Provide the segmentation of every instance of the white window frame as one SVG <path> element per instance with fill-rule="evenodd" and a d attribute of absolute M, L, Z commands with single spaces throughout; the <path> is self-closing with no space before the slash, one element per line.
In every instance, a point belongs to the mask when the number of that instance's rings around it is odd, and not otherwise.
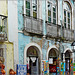
<path fill-rule="evenodd" d="M 47 16 L 46 20 L 48 21 L 48 1 L 51 5 L 51 23 L 53 23 L 53 9 L 54 5 L 56 8 L 56 25 L 57 23 L 57 2 L 56 0 L 56 4 L 55 4 L 51 1 L 47 0 L 46 4 L 47 2 L 46 9 L 47 9 L 46 13 L 47 15 L 45 16 Z"/>
<path fill-rule="evenodd" d="M 68 11 L 70 14 L 70 28 L 71 30 L 71 26 L 72 20 L 71 22 L 72 17 L 71 19 L 72 14 L 71 16 L 71 11 L 67 10 L 68 9 L 63 8 L 63 18 L 64 20 L 64 9 L 66 11 L 66 29 L 70 29 L 68 27 Z M 62 25 L 64 26 L 64 24 Z M 65 3 L 65 2 L 64 1 L 64 3 Z M 71 9 L 71 8 L 70 7 L 70 9 Z M 63 22 L 64 22 L 65 21 L 63 21 Z M 65 28 L 65 27 L 64 27 L 64 28 Z"/>
<path fill-rule="evenodd" d="M 37 0 L 37 18 L 41 17 L 39 16 L 39 12 L 40 8 L 39 9 L 40 3 L 40 2 L 41 1 Z M 30 0 L 30 16 L 33 16 L 33 11 L 32 4 L 32 0 Z M 26 0 L 24 0 L 24 14 L 26 14 Z M 42 11 L 42 10 L 41 9 L 41 11 Z"/>

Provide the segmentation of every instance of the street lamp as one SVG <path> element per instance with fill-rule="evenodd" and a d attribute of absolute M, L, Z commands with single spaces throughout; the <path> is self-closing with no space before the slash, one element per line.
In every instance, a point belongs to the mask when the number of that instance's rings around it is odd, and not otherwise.
<path fill-rule="evenodd" d="M 71 44 L 72 48 L 72 49 L 74 53 L 74 63 L 75 61 L 75 41 Z"/>

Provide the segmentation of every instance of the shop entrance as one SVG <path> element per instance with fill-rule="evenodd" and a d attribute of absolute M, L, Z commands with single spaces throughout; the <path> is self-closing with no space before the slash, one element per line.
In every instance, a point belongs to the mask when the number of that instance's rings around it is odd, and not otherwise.
<path fill-rule="evenodd" d="M 66 51 L 65 56 L 65 66 L 66 64 L 65 69 L 66 75 L 69 75 L 70 73 L 70 56 L 71 52 L 70 51 Z"/>
<path fill-rule="evenodd" d="M 27 75 L 39 75 L 40 73 L 40 62 L 39 51 L 37 47 L 33 46 L 32 46 L 28 48 L 27 53 Z"/>
<path fill-rule="evenodd" d="M 58 57 L 57 50 L 54 48 L 52 48 L 49 52 L 48 58 L 49 62 L 49 74 L 56 75 L 57 73 L 57 55 Z"/>

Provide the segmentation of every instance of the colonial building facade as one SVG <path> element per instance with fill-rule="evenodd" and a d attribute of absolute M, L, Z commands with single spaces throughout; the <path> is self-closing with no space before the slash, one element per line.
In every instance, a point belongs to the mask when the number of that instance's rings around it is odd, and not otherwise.
<path fill-rule="evenodd" d="M 55 75 L 66 75 L 68 74 L 73 75 L 73 72 L 74 54 L 71 47 L 71 44 L 74 40 L 74 7 L 74 1 L 72 0 L 22 0 L 18 0 L 18 4 L 17 2 L 18 8 L 18 41 L 18 50 L 19 60 L 19 64 L 27 65 L 27 74 L 34 75 L 50 74 Z"/>

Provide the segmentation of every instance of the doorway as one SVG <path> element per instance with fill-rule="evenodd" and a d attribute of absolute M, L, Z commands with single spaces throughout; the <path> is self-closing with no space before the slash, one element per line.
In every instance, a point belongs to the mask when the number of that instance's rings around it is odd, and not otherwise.
<path fill-rule="evenodd" d="M 39 52 L 38 48 L 34 46 L 30 46 L 27 50 L 27 75 L 39 75 L 40 73 L 40 61 Z"/>
<path fill-rule="evenodd" d="M 69 75 L 70 73 L 70 56 L 71 58 L 70 53 L 72 53 L 68 50 L 67 52 L 66 50 L 65 57 L 65 71 L 66 75 Z"/>
<path fill-rule="evenodd" d="M 49 62 L 49 74 L 56 75 L 57 73 L 57 55 L 58 57 L 57 50 L 54 48 L 52 48 L 49 52 L 48 58 Z"/>

